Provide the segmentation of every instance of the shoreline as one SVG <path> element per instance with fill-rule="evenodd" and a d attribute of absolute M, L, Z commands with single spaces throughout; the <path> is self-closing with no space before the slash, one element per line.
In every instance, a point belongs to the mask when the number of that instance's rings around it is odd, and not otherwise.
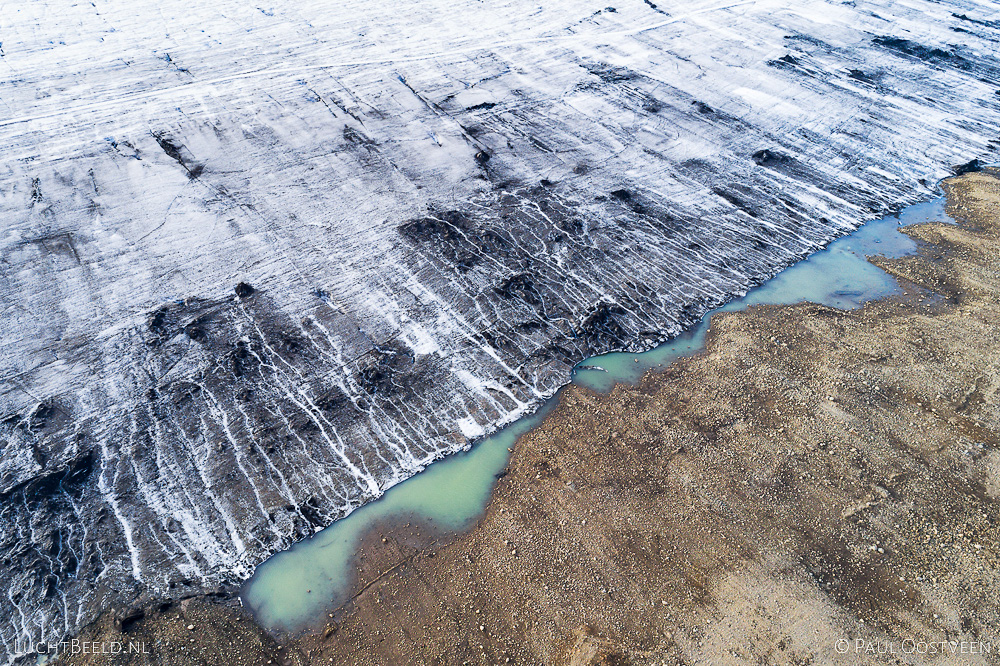
<path fill-rule="evenodd" d="M 386 492 L 383 496 L 264 562 L 240 589 L 240 597 L 261 625 L 281 635 L 296 635 L 350 599 L 359 567 L 355 557 L 360 536 L 371 530 L 372 524 L 401 525 L 414 518 L 442 528 L 442 533 L 454 530 L 465 531 L 481 518 L 488 502 L 491 489 L 508 464 L 510 450 L 521 433 L 535 426 L 558 402 L 558 392 L 535 412 L 476 442 L 470 450 L 450 456 Z M 899 213 L 870 222 L 725 305 L 708 312 L 685 333 L 646 352 L 634 354 L 611 352 L 580 361 L 569 382 L 606 395 L 617 382 L 635 386 L 647 372 L 660 370 L 679 358 L 703 351 L 712 316 L 763 304 L 777 305 L 812 302 L 842 309 L 854 309 L 869 301 L 902 292 L 896 280 L 866 259 L 875 252 L 885 257 L 903 257 L 916 253 L 917 243 L 899 232 L 900 227 L 931 221 L 953 223 L 944 212 L 943 190 L 938 198 L 902 209 Z M 477 487 L 483 495 L 456 489 Z"/>
<path fill-rule="evenodd" d="M 932 618 L 923 611 L 956 605 L 930 593 L 947 574 L 929 551 L 893 541 L 885 527 L 904 502 L 921 518 L 918 487 L 928 484 L 949 514 L 921 525 L 936 529 L 968 516 L 935 476 L 916 483 L 922 464 L 946 463 L 959 492 L 996 523 L 997 425 L 979 414 L 996 400 L 995 379 L 975 380 L 968 395 L 927 397 L 915 389 L 867 392 L 859 399 L 848 389 L 861 380 L 840 368 L 839 385 L 812 386 L 827 368 L 803 349 L 807 343 L 868 372 L 893 368 L 893 353 L 922 363 L 907 370 L 915 374 L 952 361 L 975 370 L 973 336 L 964 336 L 961 354 L 934 339 L 933 354 L 907 348 L 876 354 L 845 348 L 872 332 L 850 329 L 858 318 L 899 338 L 941 318 L 964 317 L 972 330 L 996 320 L 996 291 L 970 295 L 963 281 L 993 285 L 981 247 L 996 240 L 1000 220 L 985 218 L 978 193 L 998 190 L 996 170 L 950 180 L 945 188 L 959 225 L 954 232 L 933 224 L 911 227 L 907 234 L 921 241 L 916 258 L 872 262 L 911 285 L 903 296 L 872 302 L 856 312 L 811 305 L 765 306 L 713 319 L 704 351 L 604 396 L 571 386 L 540 427 L 521 437 L 485 515 L 475 527 L 444 544 L 409 552 L 403 566 L 391 568 L 391 550 L 374 538 L 362 545 L 362 560 L 372 576 L 351 608 L 342 608 L 336 624 L 260 656 L 282 663 L 328 663 L 352 654 L 364 663 L 421 662 L 446 654 L 445 662 L 627 663 L 641 657 L 681 664 L 696 657 L 735 663 L 766 653 L 771 664 L 808 657 L 816 663 L 846 663 L 802 629 L 815 626 L 830 641 L 841 635 L 889 639 L 903 630 L 983 637 L 997 618 L 996 586 L 983 566 L 969 568 L 986 584 L 979 607 L 967 605 Z M 948 410 L 948 428 L 981 444 L 978 460 L 991 459 L 993 482 L 950 456 L 955 442 L 938 447 L 922 441 Z M 894 417 L 888 427 L 865 432 L 853 414 L 871 404 Z M 995 538 L 961 542 L 971 558 L 995 558 Z M 726 639 L 757 633 L 743 657 L 725 653 Z M 904 397 L 924 431 L 897 418 L 890 403 Z M 906 474 L 893 478 L 874 454 L 894 457 Z M 748 608 L 754 594 L 775 597 L 778 608 Z M 158 632 L 153 616 L 132 623 L 130 630 Z M 760 621 L 754 628 L 725 622 L 748 614 Z M 754 391 L 744 405 L 726 381 Z M 403 613 L 418 630 L 411 635 L 393 613 Z M 388 543 L 402 547 L 406 541 L 387 529 Z M 695 528 L 671 517 L 698 515 Z M 993 238 L 967 242 L 985 229 Z M 923 298 L 932 284 L 942 298 Z M 555 590 L 570 581 L 580 590 Z M 646 530 L 637 518 L 659 523 Z M 785 615 L 802 620 L 791 629 Z M 59 663 L 103 663 L 65 659 Z M 791 508 L 782 493 L 798 501 Z"/>

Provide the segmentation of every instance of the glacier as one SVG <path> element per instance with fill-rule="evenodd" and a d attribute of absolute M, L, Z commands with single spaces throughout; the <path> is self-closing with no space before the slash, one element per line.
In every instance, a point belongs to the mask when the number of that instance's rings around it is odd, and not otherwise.
<path fill-rule="evenodd" d="M 0 577 L 8 583 L 0 598 L 0 639 L 9 662 L 21 656 L 18 645 L 64 638 L 108 609 L 118 613 L 158 600 L 233 589 L 267 556 L 329 524 L 435 460 L 535 408 L 567 380 L 573 363 L 598 352 L 646 349 L 677 334 L 708 311 L 863 223 L 931 195 L 941 176 L 995 158 L 1000 147 L 1000 3 L 974 0 L 570 1 L 301 2 L 282 7 L 228 0 L 172 7 L 146 0 L 41 1 L 5 7 L 0 34 L 0 417 Z"/>

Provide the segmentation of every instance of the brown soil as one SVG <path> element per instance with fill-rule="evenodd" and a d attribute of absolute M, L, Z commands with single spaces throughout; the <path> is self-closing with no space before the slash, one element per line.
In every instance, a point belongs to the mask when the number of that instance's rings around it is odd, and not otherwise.
<path fill-rule="evenodd" d="M 949 209 L 959 225 L 928 224 L 904 230 L 924 243 L 919 257 L 874 261 L 906 284 L 908 294 L 847 312 L 815 305 L 765 307 L 714 317 L 706 352 L 646 376 L 638 387 L 619 386 L 605 397 L 571 386 L 542 425 L 521 439 L 484 519 L 470 532 L 433 548 L 416 549 L 403 533 L 364 541 L 358 596 L 337 613 L 327 629 L 304 637 L 280 652 L 239 614 L 224 606 L 203 604 L 208 615 L 196 619 L 177 608 L 131 623 L 129 630 L 158 638 L 162 649 L 157 664 L 240 663 L 182 656 L 175 641 L 221 640 L 217 632 L 240 632 L 261 647 L 246 663 L 429 664 L 717 664 L 1000 663 L 1000 434 L 1000 171 L 965 175 L 946 183 Z M 937 648 L 938 654 L 904 654 L 905 640 L 957 642 Z M 878 655 L 857 651 L 857 638 L 898 653 Z M 77 656 L 68 663 L 124 663 Z M 167 628 L 188 624 L 209 627 L 205 632 Z M 115 636 L 110 622 L 91 635 Z M 838 640 L 850 641 L 847 655 L 837 652 Z"/>
<path fill-rule="evenodd" d="M 90 666 L 151 665 L 250 666 L 288 663 L 288 654 L 255 623 L 251 615 L 232 600 L 221 596 L 186 599 L 178 603 L 168 603 L 139 612 L 123 612 L 114 608 L 77 636 L 78 644 L 65 644 L 58 649 L 61 654 L 54 664 L 85 664 Z"/>

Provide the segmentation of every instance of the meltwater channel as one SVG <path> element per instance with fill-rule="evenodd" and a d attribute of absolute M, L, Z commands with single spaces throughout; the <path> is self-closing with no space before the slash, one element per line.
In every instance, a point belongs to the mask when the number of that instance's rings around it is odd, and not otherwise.
<path fill-rule="evenodd" d="M 392 521 L 422 520 L 445 532 L 470 528 L 486 508 L 497 477 L 505 468 L 515 441 L 539 422 L 558 399 L 556 395 L 537 412 L 519 420 L 461 452 L 433 464 L 415 476 L 389 489 L 381 498 L 363 506 L 319 532 L 262 562 L 241 592 L 241 599 L 264 627 L 276 631 L 295 631 L 305 628 L 328 611 L 344 603 L 352 585 L 356 549 L 363 534 L 376 524 Z M 859 308 L 864 302 L 898 293 L 900 287 L 892 277 L 865 260 L 867 256 L 901 257 L 915 252 L 916 243 L 897 230 L 901 226 L 932 221 L 949 222 L 942 198 L 908 207 L 898 214 L 865 224 L 855 232 L 831 243 L 828 247 L 791 266 L 741 298 L 711 312 L 686 333 L 644 354 L 613 353 L 585 359 L 574 368 L 571 382 L 604 393 L 620 382 L 635 383 L 645 372 L 701 350 L 714 313 L 736 311 L 763 304 L 790 304 L 809 301 L 843 309 Z"/>

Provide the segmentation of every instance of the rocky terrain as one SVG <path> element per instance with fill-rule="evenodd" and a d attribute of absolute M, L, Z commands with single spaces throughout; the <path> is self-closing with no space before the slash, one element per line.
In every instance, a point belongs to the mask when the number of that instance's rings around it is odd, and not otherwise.
<path fill-rule="evenodd" d="M 596 351 L 645 348 L 676 333 L 704 312 L 874 216 L 927 196 L 950 167 L 997 155 L 1000 28 L 986 6 L 972 2 L 629 2 L 424 2 L 402 11 L 392 3 L 305 1 L 283 9 L 225 0 L 176 10 L 145 0 L 98 3 L 33 2 L 5 13 L 0 58 L 0 134 L 5 158 L 0 178 L 0 561 L 0 644 L 11 659 L 21 641 L 58 640 L 111 608 L 121 611 L 216 590 L 228 595 L 265 557 L 323 526 L 438 458 L 533 407 L 566 381 L 571 364 Z"/>

